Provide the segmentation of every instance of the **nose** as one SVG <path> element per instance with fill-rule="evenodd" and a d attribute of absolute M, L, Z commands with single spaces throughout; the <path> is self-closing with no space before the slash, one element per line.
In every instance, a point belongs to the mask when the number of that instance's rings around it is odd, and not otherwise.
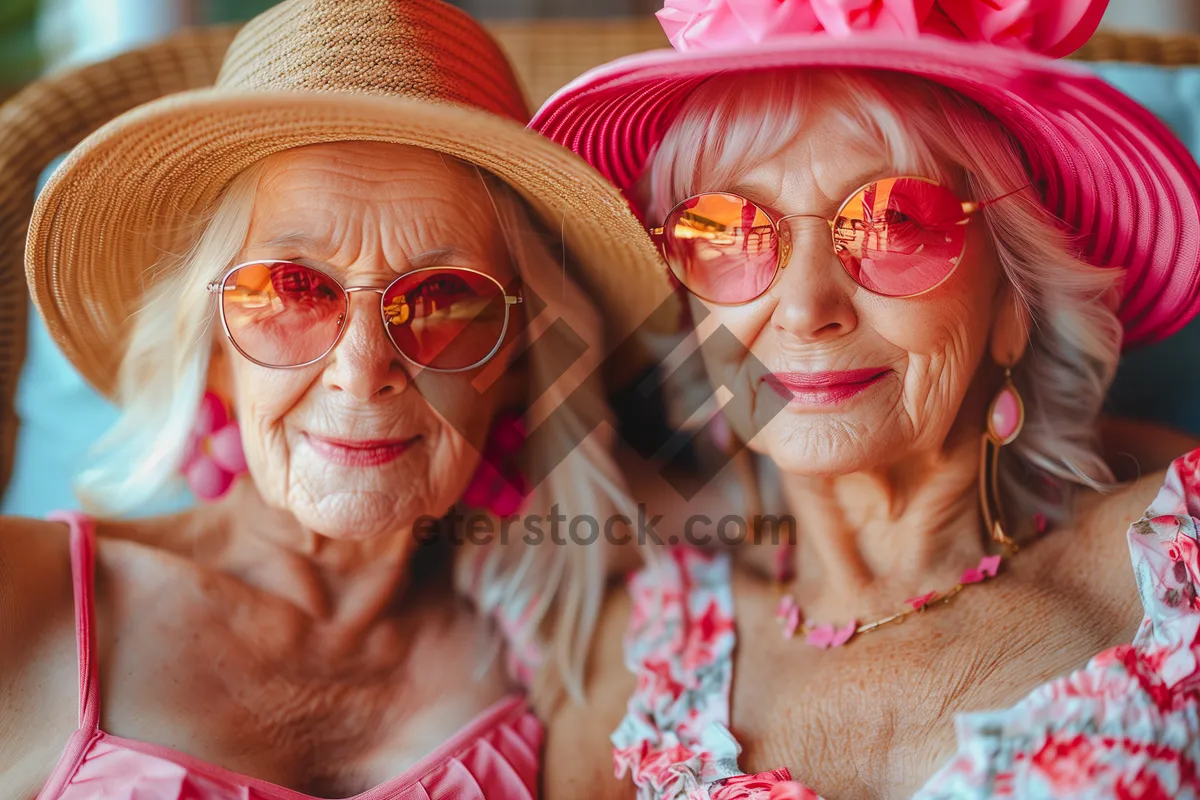
<path fill-rule="evenodd" d="M 371 291 L 351 293 L 349 315 L 343 335 L 335 348 L 326 358 L 322 382 L 329 389 L 348 392 L 354 399 L 365 402 L 382 399 L 404 392 L 410 381 L 406 362 L 394 346 L 384 329 L 379 307 L 379 294 Z"/>
<path fill-rule="evenodd" d="M 784 221 L 782 225 L 788 225 L 792 244 L 790 257 L 769 292 L 776 302 L 772 317 L 773 325 L 802 341 L 818 341 L 835 338 L 853 331 L 858 323 L 852 298 L 857 286 L 845 271 L 834 253 L 828 223 L 819 219 L 794 217 Z"/>

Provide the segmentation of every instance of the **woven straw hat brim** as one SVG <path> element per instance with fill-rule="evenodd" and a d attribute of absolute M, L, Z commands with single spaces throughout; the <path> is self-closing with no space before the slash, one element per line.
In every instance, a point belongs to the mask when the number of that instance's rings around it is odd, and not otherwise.
<path fill-rule="evenodd" d="M 510 120 L 482 111 L 403 98 L 323 93 L 234 93 L 227 89 L 204 89 L 180 93 L 146 104 L 110 122 L 83 141 L 54 173 L 37 201 L 28 235 L 25 270 L 34 303 L 64 354 L 97 391 L 112 397 L 131 317 L 154 278 L 151 268 L 167 246 L 180 247 L 167 237 L 200 215 L 239 172 L 267 155 L 297 146 L 338 141 L 379 141 L 416 146 L 445 153 L 491 172 L 521 193 L 550 232 L 562 234 L 586 288 L 603 308 L 611 337 L 618 341 L 643 323 L 660 328 L 670 324 L 670 312 L 650 317 L 673 294 L 654 246 L 618 190 L 574 154 Z M 214 275 L 226 265 L 213 265 Z"/>

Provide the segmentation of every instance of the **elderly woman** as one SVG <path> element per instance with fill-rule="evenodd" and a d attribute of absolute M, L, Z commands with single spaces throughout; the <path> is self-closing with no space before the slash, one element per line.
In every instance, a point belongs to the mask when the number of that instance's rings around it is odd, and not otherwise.
<path fill-rule="evenodd" d="M 59 514 L 54 521 L 0 519 L 0 785 L 6 798 L 300 798 L 310 796 L 521 798 L 538 794 L 541 729 L 528 683 L 579 691 L 582 657 L 601 601 L 604 549 L 490 534 L 478 517 L 463 537 L 461 512 L 472 506 L 487 520 L 523 508 L 605 516 L 626 502 L 621 480 L 599 433 L 564 449 L 564 441 L 604 416 L 593 377 L 603 355 L 601 322 L 585 291 L 621 307 L 645 287 L 601 269 L 615 259 L 657 270 L 656 255 L 616 190 L 576 156 L 524 128 L 527 112 L 511 69 L 492 39 L 466 15 L 435 0 L 291 0 L 247 24 L 228 53 L 217 87 L 158 100 L 113 121 L 77 147 L 40 196 L 29 235 L 27 263 L 32 295 L 53 336 L 82 375 L 125 409 L 104 458 L 83 462 L 82 496 L 97 515 Z M 118 521 L 182 473 L 205 503 L 180 516 Z M 562 238 L 579 270 L 567 276 L 539 232 L 542 224 Z"/>
<path fill-rule="evenodd" d="M 566 710 L 551 724 L 547 763 L 572 765 L 546 774 L 551 794 L 626 797 L 652 798 L 963 797 L 1073 798 L 1200 797 L 1200 597 L 1196 518 L 1200 516 L 1200 450 L 1179 458 L 1168 470 L 1119 487 L 1098 448 L 1098 416 L 1123 346 L 1156 340 L 1180 328 L 1200 308 L 1200 168 L 1150 113 L 1086 71 L 1051 59 L 1077 48 L 1096 27 L 1105 3 L 865 2 L 671 2 L 659 15 L 677 51 L 640 55 L 591 72 L 556 96 L 535 117 L 534 128 L 576 149 L 624 189 L 647 223 L 688 302 L 710 380 L 726 391 L 728 426 L 777 476 L 781 507 L 795 520 L 795 547 L 766 532 L 726 554 L 683 550 L 657 555 L 605 609 L 595 661 L 592 710 Z M 617 782 L 601 750 L 610 731 Z"/>

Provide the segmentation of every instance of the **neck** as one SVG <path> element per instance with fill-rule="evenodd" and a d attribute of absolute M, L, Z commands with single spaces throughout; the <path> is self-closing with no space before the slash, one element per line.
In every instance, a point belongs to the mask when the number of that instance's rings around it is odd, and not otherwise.
<path fill-rule="evenodd" d="M 852 614 L 862 618 L 890 613 L 907 598 L 953 585 L 964 569 L 975 566 L 986 553 L 978 506 L 978 441 L 965 440 L 934 453 L 920 455 L 884 469 L 835 477 L 782 476 L 782 490 L 791 515 L 796 521 L 797 545 L 793 550 L 791 567 L 798 599 L 812 618 L 838 620 Z"/>
<path fill-rule="evenodd" d="M 194 557 L 211 566 L 232 574 L 250 586 L 286 600 L 314 618 L 348 630 L 365 629 L 394 610 L 402 597 L 413 589 L 414 562 L 428 560 L 438 548 L 418 545 L 410 530 L 401 530 L 362 541 L 335 540 L 305 528 L 289 513 L 268 507 L 249 480 L 241 479 L 225 497 L 197 512 L 193 544 Z"/>

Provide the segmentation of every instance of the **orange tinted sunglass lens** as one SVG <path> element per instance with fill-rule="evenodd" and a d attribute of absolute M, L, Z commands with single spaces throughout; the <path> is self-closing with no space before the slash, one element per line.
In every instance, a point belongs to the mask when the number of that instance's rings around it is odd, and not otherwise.
<path fill-rule="evenodd" d="M 898 297 L 920 294 L 937 286 L 953 272 L 965 251 L 968 217 L 958 196 L 947 188 L 926 179 L 903 177 L 876 181 L 859 190 L 843 205 L 834 221 L 833 232 L 835 250 L 843 266 L 856 283 L 877 294 Z"/>
<path fill-rule="evenodd" d="M 674 275 L 689 291 L 706 300 L 724 304 L 748 302 L 761 295 L 770 286 L 778 267 L 779 239 L 773 224 L 764 211 L 744 198 L 724 193 L 706 193 L 689 199 L 673 210 L 663 225 L 664 255 Z"/>
<path fill-rule="evenodd" d="M 440 370 L 460 370 L 473 367 L 489 357 L 501 342 L 507 327 L 507 302 L 502 287 L 487 276 L 468 270 L 448 268 L 434 268 L 415 271 L 399 278 L 384 293 L 382 300 L 387 332 L 398 349 L 418 364 Z"/>
<path fill-rule="evenodd" d="M 230 338 L 242 353 L 261 364 L 277 367 L 299 366 L 320 359 L 336 342 L 347 311 L 347 299 L 342 287 L 327 275 L 313 268 L 287 262 L 270 262 L 245 265 L 231 272 L 225 279 L 221 296 L 221 309 Z"/>

